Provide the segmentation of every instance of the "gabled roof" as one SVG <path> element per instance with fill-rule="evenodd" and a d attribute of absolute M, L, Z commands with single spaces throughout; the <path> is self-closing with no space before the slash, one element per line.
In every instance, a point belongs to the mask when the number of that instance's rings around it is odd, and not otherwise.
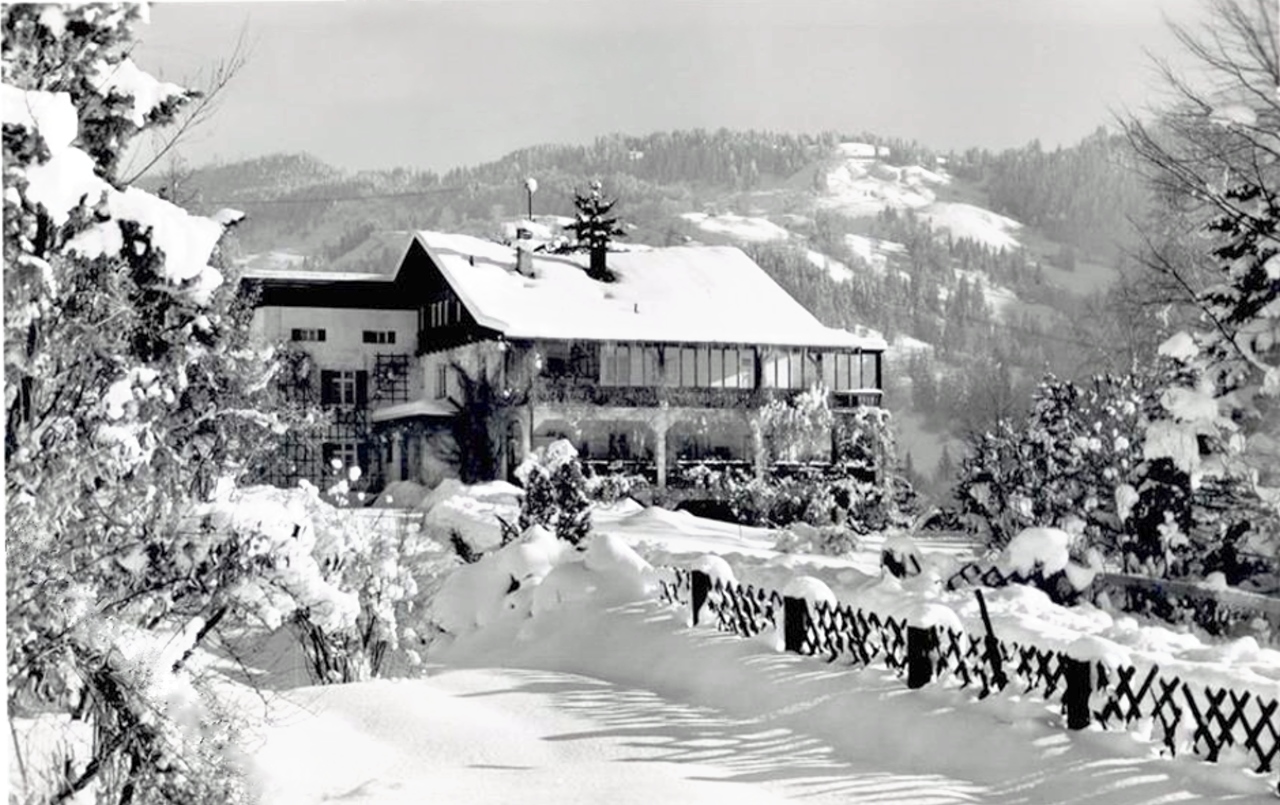
<path fill-rule="evenodd" d="M 677 247 L 609 253 L 608 264 L 618 280 L 607 284 L 586 276 L 587 255 L 533 254 L 533 278 L 515 272 L 516 256 L 513 248 L 471 236 L 420 231 L 413 238 L 427 253 L 477 323 L 514 339 L 563 339 L 777 345 L 884 350 L 887 344 L 879 334 L 869 330 L 856 334 L 824 326 L 739 249 L 731 247 Z M 399 267 L 404 272 L 413 245 Z"/>

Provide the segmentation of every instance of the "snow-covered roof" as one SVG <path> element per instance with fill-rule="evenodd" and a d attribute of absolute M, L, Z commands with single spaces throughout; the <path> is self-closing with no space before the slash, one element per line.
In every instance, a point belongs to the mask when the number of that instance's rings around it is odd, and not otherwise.
<path fill-rule="evenodd" d="M 453 417 L 457 412 L 443 401 L 435 400 L 418 399 L 404 403 L 378 408 L 371 412 L 370 417 L 373 422 L 382 422 L 421 416 Z"/>
<path fill-rule="evenodd" d="M 265 280 L 278 280 L 290 282 L 378 282 L 389 283 L 394 282 L 396 276 L 387 274 L 356 272 L 341 272 L 306 270 L 283 268 L 257 268 L 245 266 L 242 270 L 241 275 L 243 279 Z"/>
<path fill-rule="evenodd" d="M 609 254 L 608 264 L 618 281 L 606 284 L 586 276 L 587 255 L 532 255 L 533 278 L 515 272 L 515 249 L 501 244 L 464 235 L 422 231 L 415 235 L 476 321 L 511 338 L 529 338 L 779 345 L 882 350 L 886 345 L 881 335 L 870 330 L 857 334 L 824 326 L 739 249 L 730 247 L 676 247 Z"/>

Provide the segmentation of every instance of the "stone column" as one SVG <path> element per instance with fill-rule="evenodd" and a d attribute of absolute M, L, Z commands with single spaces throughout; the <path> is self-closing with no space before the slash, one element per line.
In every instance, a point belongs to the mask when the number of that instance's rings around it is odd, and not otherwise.
<path fill-rule="evenodd" d="M 388 481 L 402 481 L 407 479 L 402 477 L 403 433 L 398 427 L 390 435 L 390 467 L 387 468 L 386 476 Z"/>
<path fill-rule="evenodd" d="M 752 456 L 755 475 L 756 479 L 763 479 L 767 469 L 767 460 L 762 423 L 758 413 L 751 417 L 750 424 L 752 444 Z"/>
<path fill-rule="evenodd" d="M 662 408 L 652 420 L 652 429 L 655 437 L 654 454 L 657 476 L 657 487 L 665 490 L 667 481 L 667 434 L 669 426 L 669 422 L 666 410 Z"/>

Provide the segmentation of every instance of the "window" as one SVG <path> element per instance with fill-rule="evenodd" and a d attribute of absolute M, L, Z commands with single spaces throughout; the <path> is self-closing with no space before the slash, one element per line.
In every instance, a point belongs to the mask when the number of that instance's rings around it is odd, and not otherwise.
<path fill-rule="evenodd" d="M 322 328 L 293 328 L 291 332 L 291 341 L 302 342 L 308 341 L 315 342 L 324 342 L 326 339 L 326 330 Z"/>
<path fill-rule="evenodd" d="M 643 361 L 643 375 L 645 384 L 655 386 L 663 383 L 664 379 L 662 369 L 661 353 L 658 347 L 654 346 L 643 347 L 642 355 Z"/>
<path fill-rule="evenodd" d="M 338 404 L 345 405 L 354 405 L 356 401 L 356 384 L 354 371 L 341 371 L 336 373 L 335 386 L 335 399 Z"/>
<path fill-rule="evenodd" d="M 859 367 L 855 356 L 845 353 L 836 353 L 834 357 L 835 361 L 835 390 L 849 390 L 857 388 Z"/>
<path fill-rule="evenodd" d="M 448 367 L 445 363 L 436 364 L 435 391 L 435 395 L 436 399 L 442 399 L 448 396 Z"/>
<path fill-rule="evenodd" d="M 633 348 L 628 345 L 602 344 L 601 351 L 600 377 L 602 385 L 609 385 L 626 386 L 638 384 L 640 377 L 632 375 L 632 356 Z"/>
<path fill-rule="evenodd" d="M 363 407 L 367 405 L 368 382 L 368 372 L 363 370 L 321 370 L 321 405 L 334 406 Z"/>
<path fill-rule="evenodd" d="M 363 343 L 372 344 L 396 344 L 396 335 L 395 331 L 378 331 L 364 330 L 362 336 Z"/>
<path fill-rule="evenodd" d="M 755 388 L 757 383 L 756 374 L 756 355 L 754 349 L 743 349 L 739 351 L 741 386 L 743 388 Z"/>
<path fill-rule="evenodd" d="M 694 386 L 696 382 L 696 350 L 692 348 L 680 348 L 679 385 L 687 387 Z"/>
<path fill-rule="evenodd" d="M 568 343 L 563 342 L 550 342 L 545 344 L 544 355 L 543 374 L 555 377 L 569 375 L 571 354 Z"/>
<path fill-rule="evenodd" d="M 325 451 L 326 461 L 332 469 L 341 469 L 356 466 L 358 458 L 358 450 L 355 442 L 332 442 L 325 444 Z"/>
<path fill-rule="evenodd" d="M 870 352 L 861 354 L 861 388 L 876 389 L 880 387 L 880 378 L 879 353 Z"/>

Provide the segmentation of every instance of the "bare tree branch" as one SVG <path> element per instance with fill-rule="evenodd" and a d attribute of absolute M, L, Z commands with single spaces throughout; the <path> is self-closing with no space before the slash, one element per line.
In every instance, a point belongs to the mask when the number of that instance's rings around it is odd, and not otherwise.
<path fill-rule="evenodd" d="M 251 54 L 247 25 L 239 30 L 232 53 L 214 66 L 209 78 L 199 89 L 194 103 L 187 107 L 171 125 L 153 132 L 153 145 L 150 158 L 139 168 L 123 179 L 125 184 L 133 184 L 146 174 L 189 136 L 191 132 L 208 122 L 218 110 L 224 90 L 246 65 Z"/>

